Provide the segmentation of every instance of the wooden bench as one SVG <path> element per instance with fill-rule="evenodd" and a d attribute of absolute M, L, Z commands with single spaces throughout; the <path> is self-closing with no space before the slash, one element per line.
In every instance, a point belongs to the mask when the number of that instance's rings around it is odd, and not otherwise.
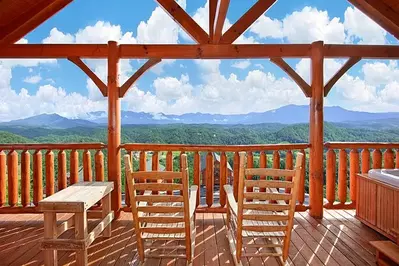
<path fill-rule="evenodd" d="M 111 237 L 111 223 L 115 215 L 111 209 L 111 192 L 114 186 L 112 182 L 82 182 L 73 185 L 52 195 L 39 202 L 39 208 L 44 214 L 44 239 L 41 246 L 45 253 L 45 265 L 57 265 L 57 250 L 72 250 L 76 251 L 76 259 L 77 265 L 87 265 L 87 250 L 90 245 L 100 233 L 104 231 L 103 237 Z M 87 211 L 100 200 L 102 204 L 102 210 L 99 214 L 91 218 L 102 218 L 99 224 L 90 232 L 88 232 L 87 224 L 88 214 L 94 214 Z M 57 227 L 56 213 L 75 213 L 72 217 L 58 226 Z M 75 227 L 75 239 L 59 239 L 58 237 L 73 226 Z"/>
<path fill-rule="evenodd" d="M 390 241 L 370 241 L 371 245 L 376 248 L 376 257 L 377 265 L 399 265 L 399 246 L 394 243 Z"/>

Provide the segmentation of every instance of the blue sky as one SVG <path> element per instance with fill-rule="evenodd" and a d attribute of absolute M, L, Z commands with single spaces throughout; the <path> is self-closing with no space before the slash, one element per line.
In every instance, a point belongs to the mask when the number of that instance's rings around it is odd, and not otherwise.
<path fill-rule="evenodd" d="M 122 108 L 126 110 L 178 114 L 193 112 L 222 113 L 237 113 L 260 112 L 276 108 L 288 104 L 309 104 L 300 89 L 277 67 L 267 60 L 165 60 L 142 77 L 122 101 Z M 191 39 L 184 33 L 154 1 L 143 1 L 119 0 L 115 1 L 95 0 L 76 0 L 67 7 L 22 39 L 20 43 L 105 43 L 109 40 L 115 40 L 121 43 L 194 43 Z M 69 117 L 87 117 L 89 112 L 106 110 L 106 99 L 102 97 L 92 82 L 75 66 L 67 60 L 2 60 L 0 66 L 0 121 L 25 117 L 41 113 L 57 113 Z M 327 1 L 321 0 L 280 0 L 257 21 L 250 28 L 236 43 L 308 43 L 322 39 L 327 43 L 396 44 L 397 40 L 344 0 Z M 399 70 L 396 61 L 363 60 L 338 82 L 326 100 L 326 105 L 339 105 L 348 109 L 376 112 L 387 111 L 399 111 Z M 203 0 L 178 0 L 182 6 L 206 31 L 208 18 L 207 2 Z M 255 1 L 231 0 L 224 31 L 241 16 Z M 121 81 L 125 80 L 143 64 L 144 60 L 124 60 L 121 64 Z M 309 60 L 286 60 L 305 80 L 309 80 Z M 106 62 L 102 60 L 85 60 L 90 68 L 104 80 L 106 76 Z M 343 64 L 344 60 L 326 60 L 325 65 L 325 82 Z"/>

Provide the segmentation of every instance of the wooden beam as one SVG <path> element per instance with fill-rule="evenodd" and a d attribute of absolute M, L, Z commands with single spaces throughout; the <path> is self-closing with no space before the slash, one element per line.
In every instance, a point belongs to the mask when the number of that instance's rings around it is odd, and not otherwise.
<path fill-rule="evenodd" d="M 334 75 L 327 83 L 324 87 L 324 96 L 326 97 L 332 88 L 341 77 L 353 66 L 361 60 L 361 58 L 359 57 L 352 57 L 347 60 L 347 61 Z"/>
<path fill-rule="evenodd" d="M 219 0 L 209 0 L 209 26 L 208 24 L 209 30 L 209 37 L 211 41 L 212 41 L 214 34 L 214 30 L 216 11 L 217 13 L 217 7 L 219 3 Z"/>
<path fill-rule="evenodd" d="M 161 62 L 161 59 L 157 58 L 153 58 L 151 59 L 150 59 L 132 75 L 120 88 L 119 95 L 119 97 L 123 98 L 131 86 L 148 70 L 160 62 Z"/>
<path fill-rule="evenodd" d="M 312 93 L 311 87 L 297 72 L 293 69 L 281 58 L 277 57 L 274 57 L 269 60 L 281 68 L 287 75 L 291 77 L 294 82 L 299 86 L 305 95 L 307 97 L 311 97 L 311 91 Z"/>
<path fill-rule="evenodd" d="M 222 43 L 229 44 L 233 43 L 236 39 L 242 35 L 254 22 L 274 4 L 278 0 L 258 0 L 255 4 L 226 31 L 221 38 L 220 42 Z"/>
<path fill-rule="evenodd" d="M 8 24 L 0 28 L 0 44 L 10 44 L 14 43 L 36 28 L 45 21 L 62 9 L 74 0 L 46 0 L 39 3 L 30 8 L 26 7 L 28 12 L 25 12 L 18 17 L 9 22 Z"/>
<path fill-rule="evenodd" d="M 310 114 L 309 137 L 311 148 L 310 147 L 309 176 L 309 195 L 310 215 L 316 218 L 323 218 L 323 140 L 324 136 L 323 125 L 323 110 L 324 90 L 323 75 L 324 69 L 323 42 L 319 41 L 312 43 L 311 72 L 311 77 L 312 95 L 310 103 Z"/>
<path fill-rule="evenodd" d="M 101 92 L 103 96 L 107 96 L 107 86 L 85 63 L 78 57 L 69 57 L 68 60 L 70 61 L 80 68 L 95 84 L 99 89 Z"/>
<path fill-rule="evenodd" d="M 399 18 L 398 13 L 394 11 L 391 7 L 381 0 L 347 0 L 366 15 L 376 22 L 378 24 L 387 31 L 398 39 L 399 39 Z"/>
<path fill-rule="evenodd" d="M 108 48 L 107 44 L 13 44 L 15 45 L 0 46 L 0 58 L 66 58 L 70 57 L 91 58 L 99 59 L 100 58 L 107 58 L 108 52 Z"/>
<path fill-rule="evenodd" d="M 203 44 L 208 43 L 209 37 L 207 33 L 194 21 L 190 15 L 186 13 L 184 9 L 180 7 L 180 5 L 174 0 L 156 0 L 161 7 L 170 15 L 172 19 L 184 29 L 188 35 L 189 35 L 197 42 Z"/>
<path fill-rule="evenodd" d="M 118 83 L 119 67 L 119 47 L 117 43 L 113 41 L 108 42 L 109 47 L 108 64 L 108 137 L 108 181 L 114 182 L 114 189 L 111 195 L 111 203 L 112 209 L 117 217 L 118 217 L 121 206 L 121 151 L 120 147 L 121 141 L 121 108 L 119 96 L 119 87 Z"/>
<path fill-rule="evenodd" d="M 146 59 L 151 58 L 174 59 L 212 59 L 265 58 L 279 57 L 300 58 L 310 58 L 310 44 L 240 44 L 236 45 L 228 44 L 208 44 L 202 45 L 172 44 L 123 44 L 118 47 L 120 47 L 120 57 L 125 58 Z M 12 44 L 14 45 L 0 46 L 0 58 L 66 58 L 70 57 L 91 58 L 107 58 L 108 52 L 108 46 L 105 44 Z M 364 59 L 399 59 L 399 45 L 350 45 L 328 44 L 324 46 L 324 54 L 326 58 L 340 58 L 361 57 Z"/>
<path fill-rule="evenodd" d="M 213 43 L 219 43 L 221 36 L 222 36 L 224 23 L 226 18 L 230 0 L 214 0 L 218 2 L 217 3 L 214 22 L 212 25 L 214 32 L 214 33 L 210 35 L 212 39 Z"/>

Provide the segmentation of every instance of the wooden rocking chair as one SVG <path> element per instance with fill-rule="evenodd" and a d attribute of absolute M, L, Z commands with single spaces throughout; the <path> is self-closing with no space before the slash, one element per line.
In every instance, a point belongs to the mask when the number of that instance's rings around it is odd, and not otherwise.
<path fill-rule="evenodd" d="M 304 155 L 300 153 L 297 154 L 295 166 L 295 170 L 286 170 L 266 168 L 245 168 L 246 152 L 240 152 L 240 164 L 238 192 L 238 201 L 235 200 L 232 187 L 229 184 L 224 186 L 228 198 L 227 213 L 227 232 L 231 250 L 235 264 L 241 265 L 241 257 L 267 257 L 271 256 L 278 257 L 280 264 L 285 264 L 288 254 L 296 202 L 296 197 L 301 174 L 302 159 Z M 272 180 L 249 180 L 244 177 L 249 175 L 254 176 L 270 176 L 275 178 Z M 243 248 L 250 249 L 254 248 L 258 251 L 249 253 L 244 251 Z M 279 177 L 284 177 L 281 181 Z M 245 238 L 246 243 L 242 243 Z"/>
<path fill-rule="evenodd" d="M 133 172 L 129 154 L 124 156 L 126 175 L 130 199 L 137 242 L 138 254 L 141 263 L 144 263 L 145 258 L 185 258 L 188 264 L 192 262 L 195 244 L 195 217 L 196 197 L 198 186 L 192 185 L 189 191 L 189 186 L 187 162 L 187 155 L 183 154 L 181 157 L 181 172 L 165 171 L 145 171 Z M 172 183 L 176 180 L 180 183 Z"/>

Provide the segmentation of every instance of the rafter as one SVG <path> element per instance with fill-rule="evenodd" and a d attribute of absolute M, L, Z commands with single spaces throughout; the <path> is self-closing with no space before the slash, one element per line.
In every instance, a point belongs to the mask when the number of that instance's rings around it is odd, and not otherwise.
<path fill-rule="evenodd" d="M 221 38 L 220 42 L 223 43 L 228 44 L 232 43 L 248 29 L 254 22 L 274 4 L 278 0 L 258 0 L 255 4 L 226 31 Z"/>
<path fill-rule="evenodd" d="M 103 96 L 107 96 L 107 92 L 108 88 L 106 84 L 85 64 L 79 57 L 68 57 L 69 62 L 70 61 L 80 68 L 95 84 L 99 89 L 101 92 Z"/>
<path fill-rule="evenodd" d="M 14 43 L 23 37 L 66 6 L 74 0 L 47 0 L 41 2 L 37 4 L 31 8 L 26 12 L 11 21 L 5 26 L 0 28 L 0 44 L 10 44 Z"/>
<path fill-rule="evenodd" d="M 212 25 L 214 34 L 210 34 L 213 43 L 218 43 L 222 35 L 224 23 L 226 18 L 230 0 L 214 0 L 212 1 L 217 2 L 216 5 L 215 16 L 214 21 Z"/>
<path fill-rule="evenodd" d="M 334 75 L 327 83 L 324 87 L 324 96 L 327 96 L 330 91 L 332 88 L 341 77 L 352 67 L 361 60 L 361 57 L 352 57 L 347 60 L 347 61 Z"/>
<path fill-rule="evenodd" d="M 184 9 L 180 7 L 180 5 L 174 0 L 156 0 L 163 9 L 170 15 L 172 19 L 182 27 L 186 32 L 189 35 L 196 41 L 201 44 L 208 43 L 209 37 L 207 33 L 194 21 L 190 15 L 186 13 Z"/>
<path fill-rule="evenodd" d="M 347 0 L 353 5 L 364 13 L 378 24 L 383 28 L 394 36 L 399 40 L 399 17 L 397 13 L 389 6 L 381 0 Z"/>
<path fill-rule="evenodd" d="M 294 69 L 293 69 L 281 58 L 270 58 L 271 63 L 272 62 L 281 68 L 287 75 L 291 77 L 294 82 L 299 86 L 305 95 L 307 97 L 311 97 L 311 87 L 300 75 L 296 73 Z"/>
<path fill-rule="evenodd" d="M 160 62 L 161 62 L 161 59 L 157 58 L 153 58 L 151 59 L 150 59 L 132 75 L 120 88 L 120 93 L 119 91 L 120 98 L 123 98 L 131 86 L 147 71 L 154 66 Z"/>

